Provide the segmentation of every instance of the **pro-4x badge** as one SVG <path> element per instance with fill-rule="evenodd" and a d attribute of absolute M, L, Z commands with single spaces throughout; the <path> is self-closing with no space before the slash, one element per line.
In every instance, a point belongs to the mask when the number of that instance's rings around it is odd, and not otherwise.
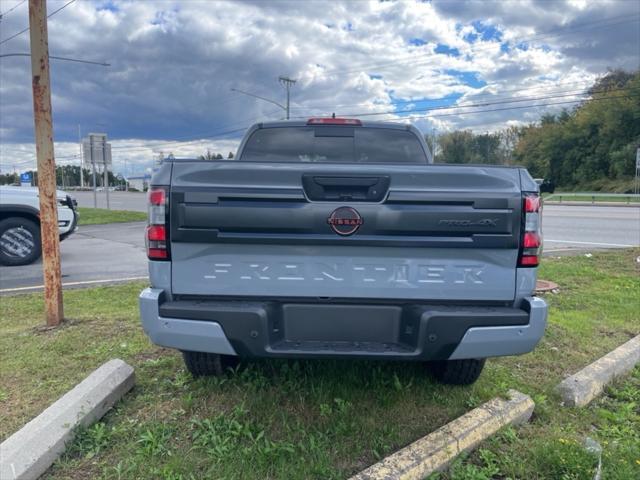
<path fill-rule="evenodd" d="M 327 220 L 327 222 L 335 233 L 342 236 L 348 236 L 354 234 L 364 222 L 364 221 L 358 211 L 351 207 L 339 207 L 333 211 Z"/>

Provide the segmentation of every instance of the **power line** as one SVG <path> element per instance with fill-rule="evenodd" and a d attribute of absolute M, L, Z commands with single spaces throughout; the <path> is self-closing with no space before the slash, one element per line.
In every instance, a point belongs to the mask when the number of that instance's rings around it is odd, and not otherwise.
<path fill-rule="evenodd" d="M 154 149 L 161 147 L 167 147 L 173 145 L 179 146 L 188 144 L 201 142 L 209 139 L 222 137 L 245 131 L 248 127 L 244 127 L 228 130 L 215 133 L 195 139 L 182 141 L 174 141 L 157 144 L 150 143 L 131 146 L 112 147 L 112 150 L 127 151 L 132 151 Z"/>
<path fill-rule="evenodd" d="M 215 133 L 211 135 L 186 142 L 174 141 L 161 144 L 152 144 L 133 146 L 112 147 L 112 150 L 119 150 L 123 152 L 131 151 L 144 150 L 151 148 L 155 149 L 162 146 L 175 145 L 180 146 L 191 143 L 198 142 L 208 139 L 215 138 L 245 131 L 247 127 Z M 585 100 L 583 99 L 568 101 L 543 103 L 521 106 L 503 107 L 503 108 L 487 110 L 478 110 L 440 114 L 419 116 L 419 118 L 461 115 L 472 113 L 478 113 L 496 111 L 516 110 L 526 108 L 534 108 L 562 104 L 579 103 Z M 487 106 L 508 102 L 500 102 L 490 103 L 489 102 L 480 104 L 460 106 L 436 107 L 429 109 L 414 111 L 427 111 Z M 590 100 L 601 100 L 609 98 L 632 98 L 623 96 L 615 96 L 611 97 L 607 97 L 592 99 Z M 409 112 L 381 112 L 377 115 L 388 114 L 394 114 L 411 113 Z M 559 98 L 555 96 L 548 96 L 546 97 L 538 97 L 537 99 Z M 522 100 L 518 99 L 517 101 L 533 101 L 537 98 L 531 98 L 526 100 Z M 610 91 L 626 90 L 621 88 Z M 298 118 L 307 118 L 305 117 L 295 117 Z M 408 118 L 413 116 L 402 117 Z M 58 157 L 61 158 L 69 158 L 67 157 Z"/>
<path fill-rule="evenodd" d="M 128 152 L 160 148 L 161 147 L 169 147 L 173 145 L 178 147 L 194 143 L 203 142 L 209 139 L 221 137 L 244 131 L 248 128 L 245 126 L 241 128 L 231 130 L 208 132 L 204 132 L 200 134 L 193 134 L 186 137 L 179 137 L 171 141 L 159 143 L 155 143 L 151 142 L 131 145 L 116 146 L 112 146 L 112 151 Z M 264 118 L 263 116 L 242 120 L 219 127 L 226 129 L 238 124 L 248 124 Z M 79 158 L 79 154 L 57 157 L 55 158 L 58 159 Z M 264 116 L 268 117 L 279 111 L 271 111 Z M 13 151 L 25 152 L 13 148 Z"/>
<path fill-rule="evenodd" d="M 637 22 L 640 18 L 640 14 L 632 15 L 620 15 L 581 24 L 568 29 L 558 29 L 527 37 L 509 40 L 509 43 L 514 44 L 522 43 L 551 36 L 558 36 L 570 34 L 578 30 L 588 28 L 599 28 L 611 26 L 621 23 Z M 345 73 L 357 72 L 371 68 L 372 69 L 410 62 L 414 62 L 413 65 L 420 65 L 420 63 L 415 63 L 416 58 L 433 56 L 432 51 L 417 55 L 413 55 L 382 64 L 364 64 L 354 69 L 350 70 L 333 69 L 322 72 L 322 74 Z M 480 51 L 494 48 L 494 46 L 475 48 L 474 53 Z M 397 101 L 393 104 L 404 103 L 412 103 L 416 100 L 410 100 L 406 101 Z M 311 108 L 323 109 L 325 107 L 308 107 Z M 298 110 L 306 107 L 293 107 Z M 336 106 L 326 108 L 336 108 Z M 581 82 L 573 82 L 577 84 Z M 367 104 L 360 104 L 363 106 Z"/>
<path fill-rule="evenodd" d="M 7 11 L 3 13 L 0 13 L 0 20 L 1 20 L 7 15 L 26 2 L 28 0 L 23 0 L 21 1 L 13 7 Z"/>
<path fill-rule="evenodd" d="M 219 131 L 206 136 L 201 136 L 196 139 L 184 141 L 178 140 L 174 140 L 169 142 L 140 144 L 131 146 L 114 146 L 111 150 L 118 150 L 121 152 L 129 152 L 152 149 L 170 146 L 170 145 L 183 146 L 187 144 L 201 142 L 208 139 L 217 138 L 245 131 L 247 127 L 229 130 Z M 380 112 L 372 114 L 369 111 L 364 114 L 350 114 L 353 116 L 366 116 L 410 113 L 417 112 L 428 112 L 442 110 L 452 110 L 462 108 L 475 108 L 508 103 L 515 103 L 523 101 L 531 101 L 564 97 L 569 95 L 548 96 L 524 99 L 518 99 L 509 101 L 489 102 L 475 104 L 433 107 L 429 109 L 414 109 L 410 111 L 398 111 Z M 495 109 L 486 109 L 447 113 L 420 115 L 409 115 L 401 118 L 411 119 L 418 118 L 453 116 L 489 112 L 515 110 L 531 108 L 537 108 L 556 105 L 578 103 L 582 102 L 586 99 L 578 99 L 568 101 L 539 103 L 528 105 L 503 107 Z M 621 98 L 633 98 L 638 95 L 626 96 L 622 95 L 589 99 L 599 101 L 603 100 Z M 55 157 L 59 159 L 64 159 L 79 158 L 78 154 L 74 155 Z M 607 90 L 610 92 L 630 90 L 625 88 Z M 233 123 L 225 126 L 221 128 L 227 128 L 233 125 Z M 242 124 L 248 121 L 243 119 Z M 293 117 L 296 118 L 308 118 L 306 117 Z M 233 122 L 236 124 L 242 122 Z"/>
<path fill-rule="evenodd" d="M 221 137 L 245 131 L 247 127 L 243 127 L 237 129 L 221 131 L 194 139 L 185 141 L 175 140 L 168 142 L 156 143 L 136 144 L 132 146 L 113 146 L 111 151 L 116 150 L 121 152 L 128 152 L 133 151 L 153 149 L 161 147 L 167 147 L 173 145 L 180 146 L 192 143 L 203 142 L 209 139 Z M 72 154 L 74 155 L 56 156 L 56 159 L 66 159 L 79 158 L 80 154 Z M 18 149 L 12 149 L 5 147 L 0 149 L 11 150 L 20 153 L 31 153 Z"/>
<path fill-rule="evenodd" d="M 495 109 L 478 110 L 463 112 L 459 112 L 439 114 L 415 116 L 410 116 L 406 118 L 424 118 L 453 116 L 462 115 L 482 113 L 501 111 L 514 110 L 532 108 L 536 108 L 548 106 L 567 104 L 578 103 L 582 102 L 584 100 L 567 100 L 569 101 L 552 102 L 541 104 L 536 104 L 520 106 L 499 108 Z M 605 101 L 617 99 L 625 99 L 636 98 L 640 96 L 639 93 L 635 95 L 624 95 L 595 98 L 589 100 L 591 101 Z"/>
<path fill-rule="evenodd" d="M 509 40 L 509 43 L 514 44 L 528 43 L 532 41 L 544 38 L 568 35 L 578 30 L 585 28 L 600 28 L 612 26 L 620 24 L 637 22 L 640 18 L 640 14 L 634 14 L 632 15 L 620 15 L 591 22 L 587 22 L 570 28 L 565 28 L 553 30 L 532 36 Z M 359 72 L 363 70 L 375 70 L 389 66 L 399 65 L 409 62 L 414 62 L 419 58 L 434 56 L 434 52 L 426 52 L 418 55 L 412 55 L 390 62 L 374 64 L 363 64 L 348 70 L 339 69 L 327 70 L 321 73 L 325 75 L 336 74 L 345 74 Z M 494 45 L 476 47 L 472 53 L 476 53 L 481 51 L 495 49 Z M 613 19 L 618 21 L 611 22 Z"/>
<path fill-rule="evenodd" d="M 540 104 L 524 105 L 489 109 L 477 110 L 462 112 L 445 113 L 407 116 L 406 119 L 418 119 L 439 117 L 456 116 L 483 113 L 534 108 L 559 105 L 573 104 L 582 102 L 584 100 L 567 100 L 559 102 L 551 102 Z M 608 101 L 618 99 L 625 99 L 636 98 L 640 96 L 638 93 L 634 95 L 622 95 L 594 98 L 589 101 Z M 206 137 L 213 138 L 239 132 L 246 130 L 246 128 L 242 128 L 234 130 L 228 131 Z M 32 163 L 32 160 L 16 161 L 12 159 L 11 163 L 5 163 L 5 165 L 21 164 L 26 163 Z M 56 159 L 64 159 L 79 158 L 78 154 L 71 156 L 56 157 Z M 139 149 L 143 147 L 135 147 Z"/>
<path fill-rule="evenodd" d="M 177 145 L 181 145 L 200 142 L 211 138 L 215 138 L 240 131 L 246 130 L 248 126 L 260 120 L 264 121 L 280 111 L 272 111 L 256 117 L 247 118 L 220 126 L 219 129 L 229 129 L 237 125 L 243 125 L 243 127 L 231 132 L 223 132 L 221 133 L 217 130 L 190 135 L 186 137 L 179 137 L 169 142 L 158 144 L 149 143 L 130 146 L 115 146 L 111 148 L 124 150 L 135 149 L 143 149 L 154 148 L 162 146 Z"/>
<path fill-rule="evenodd" d="M 461 104 L 450 106 L 440 106 L 421 109 L 397 110 L 385 112 L 375 112 L 356 114 L 348 114 L 345 116 L 356 116 L 360 117 L 365 116 L 374 116 L 384 114 L 394 113 L 398 114 L 407 113 L 456 108 L 471 108 L 484 107 L 499 104 L 518 103 L 530 101 L 544 100 L 556 98 L 578 96 L 583 96 L 588 94 L 588 92 L 580 90 L 582 91 L 574 91 L 570 93 L 566 93 L 553 95 L 549 95 L 538 97 L 530 97 L 505 99 L 489 102 L 485 102 L 474 104 Z"/>
<path fill-rule="evenodd" d="M 50 55 L 49 58 L 57 60 L 74 62 L 86 64 L 90 64 L 102 66 L 110 66 L 110 64 L 104 62 L 100 62 L 90 61 L 65 57 L 54 56 Z M 32 55 L 25 53 L 11 53 L 9 54 L 0 54 L 0 58 L 7 57 L 29 57 Z"/>
<path fill-rule="evenodd" d="M 411 113 L 418 112 L 426 112 L 436 110 L 445 110 L 459 108 L 471 108 L 484 107 L 498 104 L 515 103 L 530 101 L 543 100 L 571 96 L 582 96 L 590 94 L 588 91 L 580 91 L 581 93 L 574 92 L 568 93 L 535 97 L 528 97 L 524 98 L 520 97 L 512 99 L 505 99 L 492 102 L 473 103 L 467 104 L 442 106 L 438 106 L 427 108 L 419 108 L 407 110 L 392 110 L 381 112 L 365 112 L 342 114 L 347 117 L 362 117 L 383 115 Z M 610 89 L 609 92 L 629 89 L 624 87 L 617 89 Z M 296 119 L 306 118 L 306 116 L 297 116 Z"/>
<path fill-rule="evenodd" d="M 26 28 L 9 37 L 4 39 L 0 41 L 0 45 L 1 45 L 24 33 L 29 31 L 31 27 L 26 27 Z M 71 0 L 47 16 L 48 19 L 65 8 L 76 1 L 77 0 Z"/>
<path fill-rule="evenodd" d="M 485 92 L 488 87 L 501 85 L 500 81 L 489 84 L 483 86 L 467 93 L 474 95 L 474 99 L 484 98 L 511 92 L 526 92 L 531 90 L 548 89 L 555 86 L 566 85 L 584 85 L 586 89 L 593 84 L 583 80 L 572 80 L 574 81 L 555 82 L 551 85 L 540 84 L 530 87 L 521 87 L 510 89 L 502 89 L 498 92 L 494 93 Z M 313 109 L 324 110 L 332 110 L 345 107 L 373 106 L 372 103 L 359 103 L 355 104 L 316 105 L 302 105 L 291 108 L 298 110 L 309 110 Z M 428 98 L 415 98 L 408 100 L 392 100 L 393 105 L 412 103 L 432 102 L 441 101 L 443 98 L 426 99 Z M 553 88 L 547 92 L 539 92 L 542 93 L 556 93 Z M 373 104 L 375 106 L 387 106 L 384 104 Z M 557 93 L 561 93 L 564 90 L 558 90 Z M 479 89 L 478 93 L 474 92 Z"/>

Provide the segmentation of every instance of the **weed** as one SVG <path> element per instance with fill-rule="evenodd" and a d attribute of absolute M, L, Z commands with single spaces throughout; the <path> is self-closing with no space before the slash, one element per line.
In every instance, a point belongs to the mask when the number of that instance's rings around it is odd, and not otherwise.
<path fill-rule="evenodd" d="M 88 459 L 92 458 L 108 445 L 114 429 L 108 427 L 104 422 L 98 422 L 87 428 L 81 427 L 77 429 L 74 442 L 67 452 L 67 457 L 82 456 Z"/>
<path fill-rule="evenodd" d="M 498 438 L 502 441 L 508 444 L 513 444 L 518 440 L 518 435 L 516 429 L 512 426 L 508 426 L 501 430 Z"/>
<path fill-rule="evenodd" d="M 144 283 L 65 291 L 65 314 L 74 321 L 59 329 L 34 332 L 41 321 L 42 295 L 4 296 L 0 305 L 0 393 L 0 438 L 10 434 L 116 353 L 136 368 L 137 386 L 95 428 L 96 432 L 80 434 L 71 457 L 65 455 L 48 474 L 48 478 L 157 478 L 162 479 L 217 478 L 234 479 L 343 478 L 439 427 L 473 407 L 512 388 L 529 393 L 536 401 L 536 421 L 518 428 L 508 428 L 482 446 L 483 453 L 476 451 L 457 467 L 458 478 L 532 478 L 541 479 L 572 478 L 590 472 L 594 459 L 583 451 L 584 438 L 589 435 L 602 445 L 603 478 L 618 480 L 640 478 L 639 408 L 640 370 L 608 390 L 605 398 L 582 410 L 559 409 L 553 388 L 557 382 L 640 332 L 637 320 L 640 285 L 635 259 L 640 249 L 582 257 L 545 259 L 540 276 L 559 282 L 561 293 L 546 296 L 551 306 L 546 336 L 535 351 L 522 357 L 490 359 L 477 385 L 461 388 L 437 384 L 419 363 L 356 361 L 310 361 L 268 360 L 251 363 L 224 376 L 193 380 L 186 374 L 179 353 L 153 346 L 140 328 L 137 297 Z M 573 439 L 570 446 L 559 446 L 558 438 Z"/>
<path fill-rule="evenodd" d="M 480 398 L 476 395 L 471 393 L 465 401 L 465 406 L 470 409 L 476 408 L 477 407 L 482 403 Z"/>
<path fill-rule="evenodd" d="M 169 442 L 173 434 L 171 427 L 164 423 L 159 423 L 161 424 L 152 425 L 144 430 L 139 436 L 137 443 L 139 445 L 140 453 L 146 457 L 163 456 L 170 456 L 172 453 L 169 446 Z"/>
<path fill-rule="evenodd" d="M 583 444 L 573 439 L 559 438 L 555 438 L 535 446 L 534 451 L 535 458 L 541 459 L 537 462 L 537 471 L 542 478 L 569 480 L 580 480 L 593 478 L 597 462 L 597 457 L 586 450 Z"/>
<path fill-rule="evenodd" d="M 453 463 L 449 471 L 448 477 L 452 480 L 491 480 L 500 474 L 496 455 L 488 450 L 480 449 L 478 453 L 479 460 L 479 464 L 471 463 L 466 462 L 466 456 L 462 456 Z M 434 474 L 428 478 L 434 480 L 442 478 L 442 474 Z"/>
<path fill-rule="evenodd" d="M 182 399 L 183 405 L 185 410 L 188 411 L 192 410 L 193 406 L 194 406 L 195 400 L 193 393 L 194 392 L 188 392 L 183 395 Z"/>
<path fill-rule="evenodd" d="M 266 465 L 279 459 L 284 459 L 295 453 L 296 449 L 292 442 L 282 441 L 275 441 L 269 438 L 262 427 L 248 418 L 249 412 L 241 405 L 237 405 L 231 412 L 220 414 L 211 419 L 199 419 L 195 418 L 191 420 L 192 437 L 194 447 L 205 451 L 211 460 L 216 464 L 233 463 L 240 456 L 258 464 Z"/>

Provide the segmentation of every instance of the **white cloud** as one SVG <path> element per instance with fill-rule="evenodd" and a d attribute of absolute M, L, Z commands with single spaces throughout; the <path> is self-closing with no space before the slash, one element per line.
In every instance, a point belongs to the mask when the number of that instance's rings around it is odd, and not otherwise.
<path fill-rule="evenodd" d="M 508 97 L 542 96 L 584 88 L 609 67 L 638 68 L 640 6 L 633 2 L 546 2 L 540 1 L 494 2 L 489 9 L 486 2 L 268 1 L 239 2 L 99 0 L 75 2 L 49 20 L 50 54 L 111 62 L 108 68 L 52 61 L 52 85 L 56 146 L 59 157 L 75 155 L 78 124 L 85 131 L 105 129 L 114 140 L 114 163 L 143 166 L 152 159 L 153 145 L 169 144 L 177 155 L 200 155 L 208 147 L 225 155 L 239 140 L 220 140 L 219 133 L 248 126 L 255 121 L 283 118 L 278 107 L 229 91 L 233 87 L 284 102 L 284 92 L 276 78 L 283 73 L 299 79 L 292 91 L 292 115 L 308 116 L 322 114 L 391 111 L 398 100 L 424 107 L 423 99 L 459 98 L 458 103 L 487 102 Z M 33 128 L 29 62 L 25 57 L 0 58 L 0 168 L 33 161 Z M 429 118 L 418 112 L 412 118 L 424 131 L 471 127 L 482 131 L 533 119 L 542 111 L 525 109 Z M 27 26 L 26 4 L 4 17 L 1 24 L 0 40 Z M 22 35 L 0 46 L 0 53 L 28 52 L 28 35 Z M 48 1 L 49 12 L 63 5 L 63 0 Z M 449 47 L 451 54 L 436 54 L 436 48 Z M 525 48 L 516 48 L 522 38 L 530 40 Z M 397 119 L 395 114 L 372 118 Z M 203 140 L 180 144 L 179 139 Z"/>

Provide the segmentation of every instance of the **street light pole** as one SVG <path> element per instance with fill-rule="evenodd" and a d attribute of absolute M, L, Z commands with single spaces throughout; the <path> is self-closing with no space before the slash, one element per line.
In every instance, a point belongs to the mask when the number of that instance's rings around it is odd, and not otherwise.
<path fill-rule="evenodd" d="M 41 232 L 44 290 L 45 319 L 48 326 L 57 326 L 63 321 L 63 310 L 57 205 L 55 160 L 54 154 L 49 63 L 46 0 L 29 0 L 30 49 L 31 53 L 35 135 L 38 171 L 39 205 L 40 228 Z"/>
<path fill-rule="evenodd" d="M 89 141 L 90 159 L 92 167 L 92 176 L 93 190 L 94 208 L 97 208 L 97 202 L 96 179 L 96 170 L 94 154 L 94 148 L 93 137 L 91 134 L 89 137 Z"/>
<path fill-rule="evenodd" d="M 81 128 L 80 124 L 78 124 L 78 137 L 79 143 L 80 165 L 80 186 L 81 190 L 84 190 L 84 185 L 83 170 L 84 166 L 83 159 L 83 149 L 82 145 Z"/>
<path fill-rule="evenodd" d="M 282 104 L 271 99 L 264 97 L 248 92 L 235 88 L 231 88 L 231 92 L 232 91 L 265 101 L 273 104 L 284 110 L 286 114 L 286 119 L 289 120 L 290 118 L 290 87 L 297 82 L 295 80 L 287 77 L 281 76 L 279 78 L 280 83 L 284 85 L 286 89 L 286 105 L 282 105 Z"/>
<path fill-rule="evenodd" d="M 264 97 L 248 92 L 235 88 L 231 88 L 231 92 L 232 91 L 239 93 L 268 102 L 273 104 L 281 108 L 286 111 L 287 111 L 287 107 L 271 99 Z"/>

